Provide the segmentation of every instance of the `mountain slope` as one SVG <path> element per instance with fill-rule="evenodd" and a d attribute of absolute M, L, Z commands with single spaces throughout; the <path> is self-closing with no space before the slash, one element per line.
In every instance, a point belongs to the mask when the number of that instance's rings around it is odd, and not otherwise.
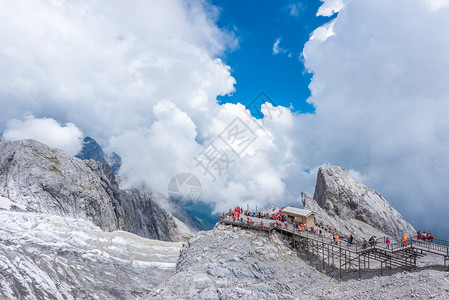
<path fill-rule="evenodd" d="M 146 239 L 124 231 L 105 232 L 87 220 L 36 213 L 22 212 L 0 211 L 0 299 L 74 299 L 123 299 L 148 298 L 150 290 L 175 273 L 175 265 L 182 243 L 164 242 Z"/>
<path fill-rule="evenodd" d="M 100 145 L 92 138 L 88 136 L 84 138 L 82 150 L 75 156 L 83 160 L 87 160 L 92 159 L 96 161 L 101 163 L 105 163 L 109 165 L 114 173 L 117 174 L 121 166 L 121 157 L 114 152 L 111 156 L 106 155 Z"/>
<path fill-rule="evenodd" d="M 415 229 L 383 198 L 381 194 L 370 188 L 358 182 L 353 178 L 343 169 L 337 166 L 332 166 L 328 168 L 320 168 L 317 175 L 317 182 L 313 199 L 306 194 L 302 193 L 302 201 L 305 208 L 317 212 L 317 218 L 327 224 L 337 228 L 341 232 L 354 234 L 359 238 L 363 237 L 367 238 L 372 235 L 382 236 L 387 235 L 400 240 L 404 232 L 408 237 L 416 235 Z"/>
<path fill-rule="evenodd" d="M 170 241 L 182 240 L 187 232 L 179 233 L 177 221 L 168 210 L 161 207 L 153 198 L 152 194 L 147 190 L 141 189 L 121 190 L 109 165 L 91 160 L 80 160 L 60 150 L 54 149 L 31 139 L 13 142 L 0 142 L 0 196 L 10 200 L 12 209 L 21 209 L 29 211 L 78 218 L 85 218 L 105 231 L 126 230 L 140 235 L 144 237 Z M 190 232 L 187 236 L 194 233 Z M 193 229 L 187 226 L 189 230 Z"/>
<path fill-rule="evenodd" d="M 289 247 L 291 242 L 278 234 L 267 235 L 262 232 L 248 230 L 217 224 L 214 230 L 200 233 L 189 241 L 189 245 L 183 248 L 176 266 L 177 274 L 154 289 L 155 299 L 305 299 L 428 299 L 446 299 L 449 292 L 449 278 L 442 265 L 434 266 L 435 261 L 441 262 L 441 257 L 433 257 L 429 255 L 419 261 L 419 266 L 424 268 L 409 272 L 396 269 L 383 270 L 384 276 L 380 276 L 380 265 L 375 268 L 375 262 L 371 261 L 371 269 L 363 272 L 362 279 L 358 280 L 357 272 L 353 271 L 343 274 L 343 281 L 339 281 L 338 268 L 328 268 L 325 275 L 322 271 L 322 263 L 320 259 L 313 258 L 307 263 L 304 250 L 297 251 Z"/>

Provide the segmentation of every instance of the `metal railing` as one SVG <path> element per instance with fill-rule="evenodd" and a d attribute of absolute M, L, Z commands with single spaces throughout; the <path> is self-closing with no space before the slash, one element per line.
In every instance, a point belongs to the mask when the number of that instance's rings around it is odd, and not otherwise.
<path fill-rule="evenodd" d="M 401 249 L 414 247 L 417 249 L 431 251 L 436 251 L 449 257 L 449 240 L 435 239 L 431 242 L 420 240 L 413 238 L 406 241 L 392 242 L 387 246 L 386 241 L 386 237 L 377 238 L 377 242 L 371 242 L 367 241 L 365 245 L 361 242 L 353 242 L 352 244 L 348 244 L 346 236 L 339 239 L 338 243 L 331 237 L 325 237 L 324 234 L 320 235 L 317 233 L 312 232 L 308 230 L 299 230 L 298 228 L 294 229 L 291 224 L 279 223 L 267 222 L 263 225 L 258 222 L 247 223 L 243 218 L 239 219 L 235 219 L 226 215 L 224 219 L 220 215 L 219 220 L 227 224 L 232 224 L 244 227 L 258 230 L 271 231 L 275 229 L 289 232 L 293 234 L 317 240 L 321 240 L 321 242 L 330 244 L 348 249 L 352 249 L 356 252 L 374 249 L 376 248 L 393 252 L 398 251 Z"/>
<path fill-rule="evenodd" d="M 449 257 L 449 241 L 438 239 L 434 239 L 434 241 L 432 242 L 428 242 L 421 240 L 416 239 L 412 239 L 410 242 L 411 245 L 417 247 L 421 247 L 418 249 L 422 249 L 423 248 L 428 250 L 426 251 L 436 251 L 441 253 L 444 254 Z"/>

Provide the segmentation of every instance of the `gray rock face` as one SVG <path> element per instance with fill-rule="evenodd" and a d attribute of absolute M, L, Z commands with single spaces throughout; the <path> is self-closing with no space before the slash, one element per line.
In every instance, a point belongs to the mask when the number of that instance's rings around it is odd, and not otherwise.
<path fill-rule="evenodd" d="M 384 270 L 384 276 L 378 276 L 381 270 L 371 260 L 371 270 L 363 272 L 362 279 L 358 280 L 357 272 L 345 272 L 343 281 L 338 280 L 338 268 L 327 267 L 326 273 L 322 273 L 322 261 L 315 258 L 306 263 L 306 255 L 304 250 L 297 251 L 289 247 L 290 243 L 284 236 L 276 233 L 272 235 L 218 224 L 212 231 L 202 232 L 189 241 L 189 246 L 183 247 L 177 263 L 176 274 L 153 290 L 152 294 L 155 299 L 297 299 L 397 299 L 399 294 L 403 299 L 418 298 L 428 298 L 431 293 L 435 299 L 447 299 L 449 276 L 440 269 L 425 268 L 414 272 L 402 272 L 396 269 Z M 431 266 L 442 258 L 428 257 L 419 261 L 424 266 Z"/>
<path fill-rule="evenodd" d="M 416 235 L 416 231 L 409 223 L 404 220 L 400 213 L 393 208 L 378 192 L 358 182 L 353 178 L 343 169 L 337 166 L 332 166 L 328 168 L 320 168 L 318 172 L 313 202 L 308 195 L 303 194 L 302 199 L 305 208 L 317 211 L 325 218 L 336 220 L 334 223 L 345 223 L 339 225 L 347 227 L 346 232 L 355 227 L 363 228 L 365 223 L 375 229 L 370 232 L 379 231 L 397 239 L 401 239 L 404 233 L 408 236 Z M 371 229 L 365 228 L 366 231 Z"/>
<path fill-rule="evenodd" d="M 178 232 L 178 224 L 169 212 L 161 207 L 153 198 L 150 192 L 143 190 L 121 190 L 110 167 L 106 164 L 90 160 L 80 160 L 60 150 L 53 149 L 34 140 L 24 140 L 20 141 L 0 143 L 0 196 L 7 198 L 13 203 L 12 208 L 63 216 L 88 219 L 105 231 L 126 230 L 140 235 L 144 237 L 170 241 L 182 240 L 182 234 Z"/>

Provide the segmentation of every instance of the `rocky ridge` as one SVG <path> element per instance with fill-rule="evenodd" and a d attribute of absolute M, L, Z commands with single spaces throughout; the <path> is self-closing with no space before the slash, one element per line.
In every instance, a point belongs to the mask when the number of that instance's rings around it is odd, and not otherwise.
<path fill-rule="evenodd" d="M 101 163 L 105 163 L 109 165 L 114 173 L 114 174 L 118 174 L 118 172 L 121 166 L 121 157 L 117 153 L 113 152 L 111 156 L 106 155 L 100 145 L 92 138 L 88 136 L 84 138 L 82 150 L 75 156 L 83 160 L 89 160 L 91 159 Z"/>
<path fill-rule="evenodd" d="M 445 299 L 449 292 L 449 274 L 443 271 L 443 265 L 433 265 L 436 260 L 431 255 L 419 261 L 420 269 L 406 273 L 399 269 L 384 270 L 384 276 L 380 276 L 380 269 L 374 269 L 364 272 L 362 279 L 358 280 L 357 272 L 345 273 L 340 282 L 337 269 L 328 269 L 325 275 L 321 269 L 321 261 L 306 262 L 305 253 L 291 248 L 290 243 L 277 233 L 270 235 L 240 228 L 217 224 L 213 231 L 201 232 L 183 248 L 177 263 L 177 274 L 154 289 L 152 293 L 155 299 L 399 299 L 422 298 Z"/>
<path fill-rule="evenodd" d="M 321 220 L 325 223 L 335 227 L 339 231 L 345 233 L 351 233 L 360 238 L 364 237 L 368 239 L 371 235 L 382 236 L 389 236 L 401 241 L 403 233 L 410 237 L 416 235 L 416 231 L 383 197 L 380 193 L 360 183 L 350 176 L 343 168 L 336 166 L 332 166 L 327 168 L 320 168 L 318 171 L 316 187 L 313 199 L 308 195 L 302 192 L 302 202 L 305 209 L 311 210 L 317 213 L 317 219 Z"/>
<path fill-rule="evenodd" d="M 78 218 L 84 218 L 91 221 L 95 225 L 106 231 L 123 230 L 138 234 L 144 237 L 169 241 L 181 241 L 186 236 L 193 236 L 194 229 L 182 223 L 156 201 L 150 192 L 145 189 L 139 189 L 121 190 L 111 169 L 106 163 L 100 163 L 93 160 L 82 160 L 33 140 L 23 140 L 12 142 L 0 142 L 0 196 L 6 198 L 10 203 L 8 209 L 43 213 Z"/>

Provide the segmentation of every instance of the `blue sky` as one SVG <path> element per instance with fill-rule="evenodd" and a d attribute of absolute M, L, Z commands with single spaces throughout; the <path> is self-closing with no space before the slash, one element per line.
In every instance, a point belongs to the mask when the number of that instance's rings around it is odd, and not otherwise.
<path fill-rule="evenodd" d="M 237 80 L 236 92 L 229 96 L 219 97 L 220 102 L 226 102 L 247 104 L 263 90 L 275 103 L 287 107 L 292 105 L 294 112 L 307 113 L 314 113 L 314 106 L 305 102 L 310 95 L 308 87 L 312 75 L 305 70 L 300 54 L 312 31 L 331 19 L 326 17 L 316 17 L 316 13 L 322 2 L 317 0 L 305 1 L 248 1 L 226 0 L 213 0 L 212 3 L 220 8 L 220 18 L 217 23 L 219 27 L 235 32 L 239 42 L 239 47 L 234 50 L 229 50 L 222 59 L 231 67 L 231 74 Z M 280 52 L 276 54 L 273 53 L 273 45 L 279 39 Z"/>

